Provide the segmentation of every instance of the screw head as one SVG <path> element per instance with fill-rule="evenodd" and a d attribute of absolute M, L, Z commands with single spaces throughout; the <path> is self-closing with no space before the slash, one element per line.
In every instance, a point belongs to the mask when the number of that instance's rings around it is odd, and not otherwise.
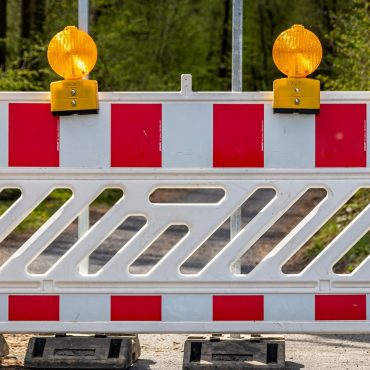
<path fill-rule="evenodd" d="M 73 107 L 76 106 L 76 102 L 77 101 L 73 100 L 72 99 L 71 104 Z"/>
<path fill-rule="evenodd" d="M 299 87 L 295 87 L 295 92 L 298 93 L 300 92 L 300 88 Z"/>
<path fill-rule="evenodd" d="M 300 103 L 300 99 L 296 98 L 295 99 L 294 101 L 295 105 L 299 105 Z"/>
<path fill-rule="evenodd" d="M 74 89 L 71 90 L 71 95 L 74 96 L 76 95 L 76 90 Z"/>

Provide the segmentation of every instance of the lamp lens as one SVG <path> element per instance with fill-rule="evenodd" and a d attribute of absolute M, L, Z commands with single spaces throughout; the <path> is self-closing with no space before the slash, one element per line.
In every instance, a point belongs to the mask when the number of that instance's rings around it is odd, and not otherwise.
<path fill-rule="evenodd" d="M 92 38 L 85 32 L 73 26 L 69 26 L 54 36 L 49 44 L 47 54 L 48 60 L 51 67 L 57 74 L 68 80 L 82 79 L 86 75 L 94 68 L 97 58 L 97 48 Z"/>
<path fill-rule="evenodd" d="M 277 38 L 273 46 L 273 59 L 275 64 L 280 71 L 289 77 L 294 77 L 296 78 L 305 77 L 315 71 L 321 62 L 322 56 L 322 47 L 320 41 L 315 34 L 305 28 L 301 25 L 293 25 L 291 28 L 281 33 Z"/>

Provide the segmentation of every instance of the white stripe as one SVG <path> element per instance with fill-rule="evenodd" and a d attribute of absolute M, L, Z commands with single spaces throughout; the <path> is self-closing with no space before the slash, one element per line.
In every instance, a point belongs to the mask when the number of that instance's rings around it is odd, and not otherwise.
<path fill-rule="evenodd" d="M 264 297 L 264 321 L 315 321 L 315 296 L 311 294 L 266 294 Z"/>
<path fill-rule="evenodd" d="M 9 104 L 6 102 L 0 102 L 0 167 L 8 167 L 8 159 L 9 127 L 9 109 L 8 111 Z"/>
<path fill-rule="evenodd" d="M 202 294 L 188 294 L 184 295 L 178 294 L 166 294 L 162 296 L 162 321 L 198 321 L 203 322 L 212 320 L 212 295 Z"/>
<path fill-rule="evenodd" d="M 162 106 L 162 167 L 189 168 L 205 168 L 212 167 L 213 163 L 213 105 L 210 103 L 164 103 Z"/>
<path fill-rule="evenodd" d="M 264 104 L 264 159 L 266 168 L 315 168 L 315 115 L 291 114 L 273 113 L 272 104 Z"/>
<path fill-rule="evenodd" d="M 8 295 L 4 294 L 1 294 L 0 297 L 0 321 L 8 321 Z"/>
<path fill-rule="evenodd" d="M 110 295 L 106 294 L 64 294 L 60 296 L 60 321 L 73 322 L 103 321 L 110 321 Z"/>
<path fill-rule="evenodd" d="M 369 167 L 370 167 L 370 103 L 368 103 L 366 109 L 366 124 L 363 126 L 366 127 L 366 166 Z"/>
<path fill-rule="evenodd" d="M 111 115 L 110 110 L 111 104 L 107 103 L 100 103 L 99 114 L 64 116 L 60 116 L 60 167 L 77 167 L 100 168 L 106 168 L 110 167 L 110 119 Z"/>

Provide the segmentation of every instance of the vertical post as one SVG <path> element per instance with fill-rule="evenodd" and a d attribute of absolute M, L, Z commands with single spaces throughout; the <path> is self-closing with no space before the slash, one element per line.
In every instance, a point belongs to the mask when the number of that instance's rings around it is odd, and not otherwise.
<path fill-rule="evenodd" d="M 242 53 L 243 31 L 243 0 L 233 0 L 232 25 L 232 91 L 238 92 L 242 92 Z"/>
<path fill-rule="evenodd" d="M 243 24 L 243 0 L 233 0 L 232 23 L 232 92 L 242 92 L 242 58 Z M 230 222 L 230 238 L 232 239 L 241 229 L 241 207 L 231 215 Z M 241 263 L 238 259 L 232 266 L 232 273 L 241 274 Z"/>
<path fill-rule="evenodd" d="M 89 12 L 89 0 L 78 0 L 78 28 L 88 33 Z"/>
<path fill-rule="evenodd" d="M 242 92 L 242 59 L 243 13 L 243 0 L 233 0 L 232 23 L 232 92 Z M 230 222 L 230 238 L 232 239 L 241 229 L 241 219 L 242 217 L 241 208 L 239 208 L 231 215 Z M 232 272 L 236 274 L 241 274 L 241 260 L 236 260 L 231 268 Z M 230 334 L 230 338 L 241 338 L 239 333 Z"/>
<path fill-rule="evenodd" d="M 78 28 L 88 33 L 89 13 L 89 0 L 78 0 Z M 80 239 L 89 229 L 90 224 L 89 217 L 89 205 L 83 209 L 78 217 L 78 238 Z M 87 257 L 80 263 L 79 268 L 80 272 L 86 274 L 88 273 L 89 265 L 89 257 Z"/>

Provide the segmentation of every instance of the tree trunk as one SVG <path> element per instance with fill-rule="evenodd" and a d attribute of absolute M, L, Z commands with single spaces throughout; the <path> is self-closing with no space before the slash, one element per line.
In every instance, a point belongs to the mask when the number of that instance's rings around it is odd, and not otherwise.
<path fill-rule="evenodd" d="M 230 0 L 224 0 L 224 14 L 222 31 L 221 44 L 220 56 L 219 77 L 223 78 L 228 76 L 228 72 L 227 66 L 228 62 L 230 49 L 230 34 L 229 30 L 230 12 Z"/>
<path fill-rule="evenodd" d="M 33 0 L 22 0 L 21 7 L 21 30 L 20 35 L 22 39 L 27 39 L 30 37 L 31 31 L 31 22 L 32 10 Z"/>
<path fill-rule="evenodd" d="M 7 0 L 0 0 L 0 70 L 5 70 L 6 54 L 6 32 L 7 26 L 6 28 L 7 12 Z"/>
<path fill-rule="evenodd" d="M 33 35 L 39 34 L 43 34 L 45 19 L 45 0 L 36 0 L 35 2 L 34 0 L 33 12 L 32 27 L 32 31 Z"/>
<path fill-rule="evenodd" d="M 20 34 L 22 41 L 22 45 L 20 49 L 20 68 L 26 68 L 26 62 L 23 57 L 25 52 L 30 46 L 30 42 L 39 42 L 39 39 L 43 37 L 43 32 L 45 20 L 45 0 L 22 0 L 21 7 L 21 27 Z M 33 69 L 37 69 L 37 63 L 33 61 L 32 66 Z"/>

